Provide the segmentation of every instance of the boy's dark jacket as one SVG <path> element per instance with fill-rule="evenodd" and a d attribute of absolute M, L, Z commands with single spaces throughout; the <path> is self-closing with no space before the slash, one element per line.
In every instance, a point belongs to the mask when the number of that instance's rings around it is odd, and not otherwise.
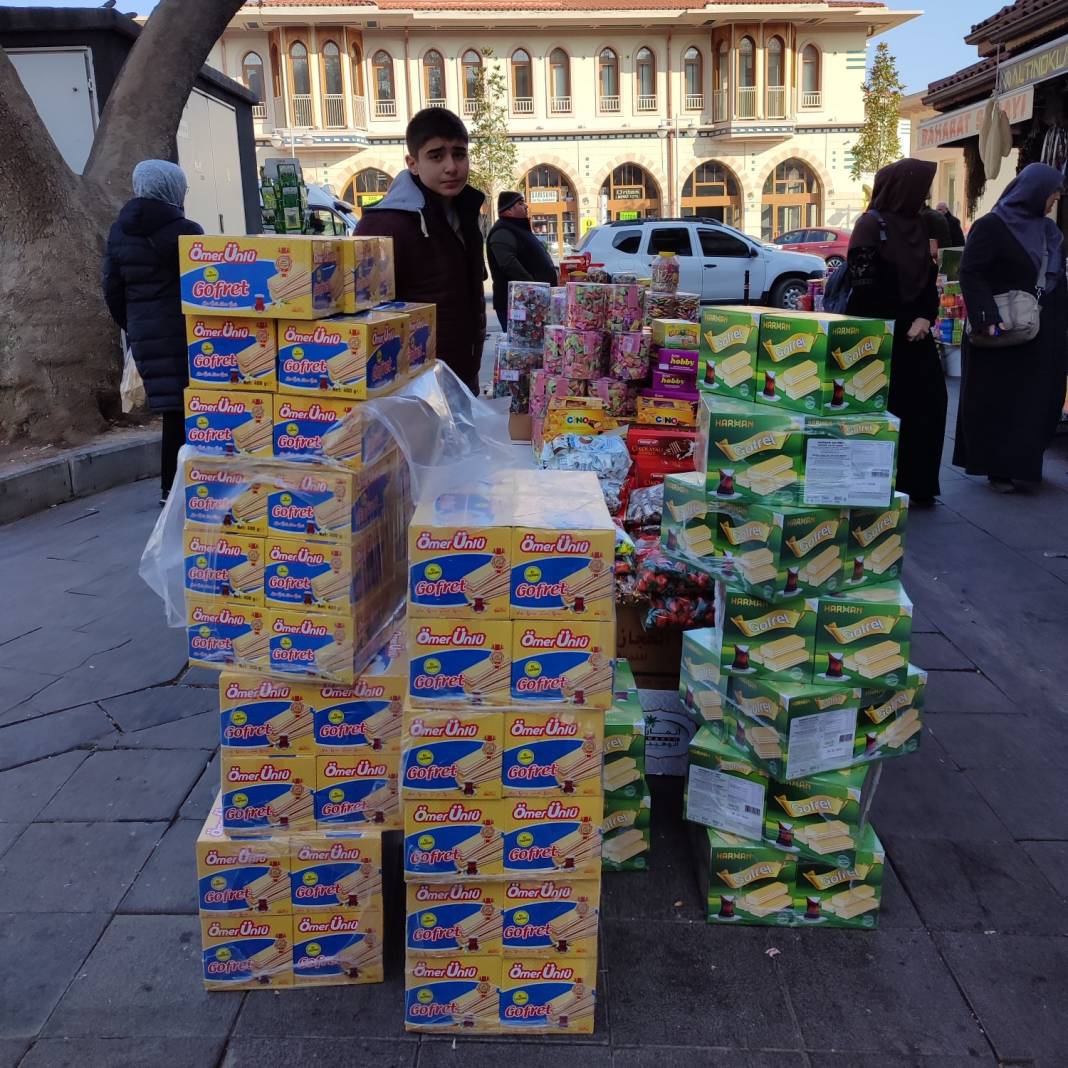
<path fill-rule="evenodd" d="M 393 238 L 397 299 L 436 304 L 438 355 L 467 383 L 476 382 L 486 331 L 485 301 L 483 287 L 486 274 L 479 217 L 485 195 L 467 185 L 455 199 L 464 241 L 460 240 L 450 225 L 441 202 L 407 171 L 400 172 L 382 201 L 365 209 L 355 233 Z"/>

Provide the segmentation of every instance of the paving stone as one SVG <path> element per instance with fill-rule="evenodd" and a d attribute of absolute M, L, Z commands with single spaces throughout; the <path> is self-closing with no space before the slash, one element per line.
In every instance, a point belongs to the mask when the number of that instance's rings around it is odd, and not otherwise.
<path fill-rule="evenodd" d="M 910 659 L 929 670 L 936 669 L 961 670 L 975 671 L 976 666 L 968 657 L 942 634 L 930 634 L 918 633 L 913 636 L 910 652 Z"/>
<path fill-rule="evenodd" d="M 0 863 L 0 912 L 9 913 L 89 913 L 113 910 L 132 883 L 162 834 L 160 824 L 123 822 L 117 823 L 36 823 L 31 825 Z"/>
<path fill-rule="evenodd" d="M 187 718 L 205 711 L 217 711 L 217 699 L 214 694 L 205 693 L 201 688 L 179 685 L 169 685 L 150 688 L 101 700 L 100 704 L 123 732 L 134 732 Z"/>
<path fill-rule="evenodd" d="M 914 635 L 924 633 L 939 633 L 938 627 L 929 617 L 926 612 L 914 605 L 912 632 Z"/>
<path fill-rule="evenodd" d="M 872 803 L 871 820 L 879 833 L 891 839 L 894 835 L 949 840 L 960 838 L 1007 841 L 1012 837 L 1007 826 L 1000 821 L 966 775 L 954 766 L 928 732 L 918 751 L 904 758 L 884 762 L 881 782 Z"/>
<path fill-rule="evenodd" d="M 32 720 L 0 727 L 0 770 L 11 768 L 69 751 L 88 744 L 111 731 L 112 727 L 102 710 L 96 704 L 86 704 Z"/>
<path fill-rule="evenodd" d="M 35 1037 L 78 972 L 111 917 L 107 914 L 67 914 L 27 914 L 0 916 L 0 958 L 7 963 L 0 971 L 0 1038 Z"/>
<path fill-rule="evenodd" d="M 989 714 L 1022 713 L 1027 710 L 1016 705 L 993 683 L 979 672 L 931 670 L 928 674 L 925 701 L 925 711 L 929 713 L 958 712 L 973 714 Z M 926 666 L 917 658 L 916 663 L 921 666 Z"/>
<path fill-rule="evenodd" d="M 25 717 L 10 717 L 11 710 L 39 693 L 54 682 L 58 676 L 52 674 L 28 671 L 21 668 L 0 667 L 0 723 Z"/>
<path fill-rule="evenodd" d="M 206 687 L 217 691 L 219 672 L 214 670 L 196 665 L 190 665 L 181 675 L 179 680 L 181 684 L 196 687 Z"/>
<path fill-rule="evenodd" d="M 115 916 L 80 970 L 79 977 L 56 1007 L 44 1030 L 45 1037 L 135 1038 L 149 1036 L 182 1038 L 191 1035 L 203 1038 L 226 1037 L 242 1002 L 241 996 L 212 994 L 202 989 L 199 921 L 193 916 Z"/>
<path fill-rule="evenodd" d="M 125 749 L 130 748 L 162 750 L 179 749 L 199 749 L 212 751 L 219 745 L 219 714 L 216 709 L 157 726 L 126 733 L 116 731 L 98 740 L 95 744 L 97 749 Z"/>
<path fill-rule="evenodd" d="M 22 670 L 37 674 L 59 676 L 75 669 L 88 662 L 97 654 L 119 647 L 129 640 L 104 631 L 80 632 L 68 627 L 45 626 L 0 647 L 0 666 Z"/>
<path fill-rule="evenodd" d="M 1029 768 L 1035 766 L 1065 766 L 1068 762 L 1068 731 L 1049 720 L 1028 715 L 1002 714 L 976 716 L 966 713 L 939 713 L 928 720 L 929 729 L 956 764 L 964 770 L 998 768 Z"/>
<path fill-rule="evenodd" d="M 16 1068 L 25 1051 L 29 1048 L 30 1043 L 28 1039 L 0 1039 L 0 1068 Z"/>
<path fill-rule="evenodd" d="M 48 820 L 172 820 L 204 767 L 206 754 L 200 751 L 144 751 L 96 751 L 76 771 L 43 811 L 41 818 Z"/>
<path fill-rule="evenodd" d="M 1052 934 L 1068 934 L 1068 910 L 1021 846 L 1010 842 L 986 842 L 971 840 L 922 840 L 894 836 L 888 844 L 896 866 L 926 925 L 936 930 L 1037 934 L 1047 930 Z"/>
<path fill-rule="evenodd" d="M 696 1065 L 714 1066 L 714 1068 L 807 1068 L 808 1062 L 804 1053 L 780 1050 L 770 1051 L 751 1051 L 723 1048 L 684 1046 L 646 1046 L 639 1048 L 615 1048 L 613 1052 L 613 1068 L 692 1068 Z"/>
<path fill-rule="evenodd" d="M 73 773 L 89 757 L 86 751 L 74 751 L 43 759 L 0 773 L 0 811 L 5 819 L 32 821 Z M 0 745 L 5 736 L 0 730 Z"/>
<path fill-rule="evenodd" d="M 1068 841 L 1051 842 L 1021 842 L 1022 847 L 1040 869 L 1061 898 L 1068 901 Z"/>
<path fill-rule="evenodd" d="M 902 883 L 891 856 L 884 865 L 882 894 L 878 924 L 881 930 L 918 929 L 923 928 L 923 922 L 906 888 Z M 884 849 L 888 845 L 884 841 Z"/>
<path fill-rule="evenodd" d="M 124 913 L 193 914 L 197 912 L 197 887 L 195 842 L 201 826 L 200 821 L 178 820 L 165 832 L 123 899 L 117 911 Z"/>
<path fill-rule="evenodd" d="M 910 1054 L 903 1055 L 882 1053 L 872 1054 L 809 1051 L 808 1056 L 811 1068 L 988 1068 L 997 1068 L 997 1061 L 993 1053 L 988 1051 L 986 1055 L 966 1056 L 926 1056 Z"/>
<path fill-rule="evenodd" d="M 213 802 L 220 789 L 220 755 L 216 753 L 200 776 L 179 810 L 179 818 L 183 820 L 191 819 L 203 822 L 209 814 Z"/>
<path fill-rule="evenodd" d="M 559 1068 L 562 1061 L 560 1047 L 549 1043 L 538 1043 L 536 1036 L 516 1035 L 485 1041 L 460 1037 L 454 1042 L 448 1037 L 424 1036 L 418 1055 L 418 1068 L 499 1068 L 503 1064 L 509 1063 L 526 1068 Z M 613 1053 L 607 1048 L 583 1045 L 580 1054 L 568 1059 L 581 1060 L 583 1068 L 613 1068 Z M 588 1037 L 575 1035 L 572 1039 L 579 1040 Z"/>
<path fill-rule="evenodd" d="M 181 1038 L 158 1038 L 154 1037 L 97 1039 L 75 1038 L 39 1039 L 18 1068 L 141 1068 L 164 1065 L 168 1068 L 205 1068 L 216 1064 L 224 1046 L 223 1038 L 207 1039 L 188 1036 Z"/>
<path fill-rule="evenodd" d="M 23 832 L 28 825 L 24 823 L 0 823 L 0 857 L 2 857 Z"/>
<path fill-rule="evenodd" d="M 1045 768 L 1032 766 L 1026 769 L 1026 789 L 1022 789 L 1021 773 L 1019 769 L 976 769 L 965 773 L 977 789 L 1016 839 L 1068 839 L 1068 807 L 1064 802 L 1065 773 L 1063 768 Z"/>
<path fill-rule="evenodd" d="M 926 932 L 822 930 L 816 938 L 807 933 L 785 930 L 768 935 L 782 952 L 774 959 L 798 1016 L 806 1048 L 880 1053 L 979 1056 L 989 1051 L 984 1038 Z M 840 976 L 842 983 L 827 982 L 828 976 Z"/>
<path fill-rule="evenodd" d="M 639 925 L 602 922 L 603 954 L 610 977 L 608 1013 L 615 1045 L 658 1045 L 701 1044 L 726 1047 L 800 1049 L 801 1041 L 766 949 L 781 932 L 755 928 L 733 928 L 727 933 L 701 924 L 647 923 Z M 698 1011 L 697 1006 L 714 1007 L 714 1011 Z"/>
<path fill-rule="evenodd" d="M 937 936 L 942 953 L 971 1003 L 996 1053 L 1003 1061 L 1029 1063 L 1044 1066 L 1064 1065 L 1064 1009 L 1068 1001 L 1068 939 L 1037 936 L 946 933 Z"/>
<path fill-rule="evenodd" d="M 262 1068 L 266 1064 L 314 1064 L 371 1065 L 375 1068 L 414 1068 L 420 1046 L 414 1039 L 392 1040 L 368 1040 L 361 1038 L 344 1037 L 324 1038 L 233 1038 L 229 1043 L 221 1068 Z M 283 1001 L 291 995 L 285 991 L 277 1000 Z M 354 1026 L 354 1021 L 350 1021 L 350 1028 Z"/>

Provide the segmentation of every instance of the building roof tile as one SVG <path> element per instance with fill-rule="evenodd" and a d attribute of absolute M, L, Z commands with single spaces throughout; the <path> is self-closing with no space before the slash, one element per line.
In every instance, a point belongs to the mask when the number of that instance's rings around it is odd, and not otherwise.
<path fill-rule="evenodd" d="M 702 3 L 691 0 L 252 0 L 244 5 L 246 11 L 262 8 L 308 8 L 325 7 L 376 8 L 383 11 L 484 10 L 547 11 L 571 11 L 580 12 L 590 10 L 627 11 L 664 10 L 699 10 L 736 4 L 739 0 L 706 0 Z M 866 8 L 881 9 L 887 7 L 881 0 L 822 0 L 822 5 L 829 9 Z M 821 0 L 748 0 L 752 6 L 762 5 L 787 6 L 820 4 Z"/>

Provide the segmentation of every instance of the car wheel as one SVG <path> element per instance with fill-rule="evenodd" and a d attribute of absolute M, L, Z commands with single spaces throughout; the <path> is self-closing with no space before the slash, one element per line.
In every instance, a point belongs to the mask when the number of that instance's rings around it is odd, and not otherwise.
<path fill-rule="evenodd" d="M 827 270 L 830 273 L 836 270 L 845 262 L 844 258 L 838 255 L 833 255 L 826 260 Z"/>
<path fill-rule="evenodd" d="M 805 280 L 794 278 L 788 278 L 777 283 L 773 289 L 771 297 L 771 303 L 775 307 L 793 310 L 798 310 L 800 298 L 807 294 L 808 288 Z"/>

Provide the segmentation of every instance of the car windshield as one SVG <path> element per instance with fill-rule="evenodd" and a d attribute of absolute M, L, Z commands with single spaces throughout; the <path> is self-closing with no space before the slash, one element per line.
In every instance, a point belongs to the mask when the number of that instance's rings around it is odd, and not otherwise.
<path fill-rule="evenodd" d="M 591 242 L 595 233 L 600 228 L 591 227 L 583 236 L 576 248 L 575 251 L 579 253 L 583 252 L 588 244 Z"/>

